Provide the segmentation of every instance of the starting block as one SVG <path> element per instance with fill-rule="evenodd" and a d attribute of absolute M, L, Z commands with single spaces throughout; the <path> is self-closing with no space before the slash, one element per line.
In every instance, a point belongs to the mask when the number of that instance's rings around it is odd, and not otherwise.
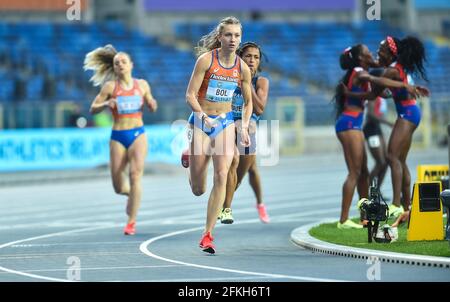
<path fill-rule="evenodd" d="M 407 237 L 407 241 L 434 240 L 444 240 L 443 210 L 440 197 L 442 189 L 442 183 L 438 181 L 427 182 L 419 181 L 414 184 L 413 191 L 411 208 L 408 226 Z"/>

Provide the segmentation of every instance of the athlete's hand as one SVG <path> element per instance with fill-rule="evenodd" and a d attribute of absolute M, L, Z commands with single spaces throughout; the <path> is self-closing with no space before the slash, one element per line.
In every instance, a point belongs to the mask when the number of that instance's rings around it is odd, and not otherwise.
<path fill-rule="evenodd" d="M 426 87 L 420 86 L 411 85 L 407 85 L 406 88 L 407 89 L 409 94 L 414 98 L 418 98 L 425 97 L 429 96 L 429 91 Z"/>
<path fill-rule="evenodd" d="M 156 112 L 158 107 L 158 103 L 157 103 L 156 99 L 152 99 L 148 104 L 149 110 L 152 112 Z"/>
<path fill-rule="evenodd" d="M 205 126 L 205 127 L 210 128 L 215 127 L 217 125 L 217 121 L 215 119 L 208 117 L 210 116 L 205 115 L 203 118 L 203 122 Z"/>
<path fill-rule="evenodd" d="M 117 99 L 115 98 L 112 98 L 108 99 L 105 103 L 106 107 L 110 107 L 108 108 L 113 109 L 117 108 Z"/>
<path fill-rule="evenodd" d="M 204 120 L 205 125 L 210 128 L 215 127 L 216 127 L 221 124 L 221 120 L 225 119 L 226 117 L 226 115 L 225 114 L 221 114 L 215 118 L 212 118 L 205 114 L 203 118 Z"/>
<path fill-rule="evenodd" d="M 422 86 L 416 85 L 415 87 L 418 92 L 420 97 L 428 97 L 430 94 L 429 88 L 428 90 L 427 88 Z"/>
<path fill-rule="evenodd" d="M 246 127 L 242 127 L 240 132 L 240 136 L 241 140 L 240 144 L 245 147 L 249 147 L 251 145 L 250 136 L 249 138 L 248 128 Z"/>
<path fill-rule="evenodd" d="M 407 90 L 410 96 L 414 98 L 418 98 L 420 94 L 419 93 L 417 90 L 416 86 L 407 84 L 406 87 Z"/>

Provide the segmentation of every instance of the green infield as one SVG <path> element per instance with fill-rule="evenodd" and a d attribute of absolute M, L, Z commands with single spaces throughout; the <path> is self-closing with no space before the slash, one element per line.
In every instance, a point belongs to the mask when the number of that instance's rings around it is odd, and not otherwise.
<path fill-rule="evenodd" d="M 341 230 L 336 227 L 337 221 L 333 223 L 325 223 L 311 229 L 309 233 L 312 236 L 320 240 L 336 244 L 361 248 L 395 252 L 403 253 L 435 256 L 450 257 L 450 245 L 447 240 L 437 241 L 407 241 L 407 223 L 404 223 L 398 227 L 398 232 L 399 236 L 398 240 L 392 243 L 376 243 L 374 240 L 372 243 L 368 243 L 368 232 L 366 228 L 360 229 L 351 229 Z M 391 225 L 394 221 L 389 219 L 388 224 Z M 353 221 L 358 222 L 360 218 L 354 218 Z M 382 226 L 384 223 L 380 223 Z"/>

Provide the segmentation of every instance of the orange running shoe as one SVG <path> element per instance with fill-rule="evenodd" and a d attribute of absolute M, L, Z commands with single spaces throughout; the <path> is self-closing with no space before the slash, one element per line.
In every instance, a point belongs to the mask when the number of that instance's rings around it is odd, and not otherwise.
<path fill-rule="evenodd" d="M 270 221 L 269 217 L 267 213 L 265 205 L 262 202 L 261 204 L 257 204 L 257 208 L 260 220 L 264 223 L 269 223 Z"/>
<path fill-rule="evenodd" d="M 208 253 L 213 254 L 215 253 L 215 247 L 213 243 L 211 242 L 214 240 L 210 233 L 211 232 L 208 232 L 204 234 L 199 244 L 199 247 L 202 248 L 203 251 Z"/>
<path fill-rule="evenodd" d="M 129 223 L 125 226 L 124 230 L 124 234 L 127 235 L 135 235 L 136 230 L 135 229 L 135 222 L 131 222 L 133 223 Z"/>
<path fill-rule="evenodd" d="M 188 168 L 189 166 L 189 149 L 187 149 L 182 152 L 181 161 L 181 163 L 184 168 Z"/>

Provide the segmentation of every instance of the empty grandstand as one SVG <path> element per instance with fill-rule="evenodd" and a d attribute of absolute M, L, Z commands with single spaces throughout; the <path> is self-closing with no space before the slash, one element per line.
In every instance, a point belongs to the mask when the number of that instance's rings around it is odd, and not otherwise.
<path fill-rule="evenodd" d="M 60 5 L 41 9 L 56 16 L 50 21 L 43 21 L 33 5 L 27 7 L 17 0 L 15 6 L 8 1 L 0 1 L 0 10 L 19 17 L 0 22 L 0 72 L 3 82 L 0 88 L 0 101 L 3 113 L 2 128 L 20 128 L 61 126 L 52 121 L 42 122 L 42 115 L 51 116 L 57 103 L 63 101 L 77 102 L 84 112 L 97 91 L 88 82 L 90 74 L 84 73 L 81 67 L 85 54 L 94 48 L 107 44 L 113 44 L 116 48 L 130 53 L 136 62 L 135 76 L 145 78 L 151 83 L 155 97 L 170 106 L 161 106 L 162 115 L 145 117 L 147 122 L 165 122 L 186 117 L 187 111 L 184 101 L 185 90 L 194 62 L 193 47 L 202 35 L 210 31 L 216 21 L 219 8 L 204 6 L 203 1 L 191 1 L 192 5 L 175 9 L 173 2 L 144 1 L 142 5 L 145 12 L 141 28 L 114 10 L 85 14 L 80 22 L 62 21 L 60 15 L 65 13 Z M 353 1 L 344 1 L 338 6 L 327 0 L 319 7 L 310 6 L 304 1 L 295 2 L 290 10 L 282 10 L 283 6 L 261 6 L 257 15 L 251 0 L 243 17 L 244 40 L 255 40 L 263 46 L 268 58 L 265 69 L 271 80 L 271 99 L 287 96 L 301 97 L 305 104 L 305 125 L 321 125 L 333 123 L 331 100 L 334 86 L 342 74 L 337 59 L 341 51 L 348 46 L 362 41 L 375 53 L 380 41 L 387 35 L 402 37 L 412 32 L 393 27 L 386 22 L 378 21 L 364 21 L 364 17 L 354 22 Z M 432 108 L 448 109 L 448 102 L 443 101 L 449 94 L 446 82 L 450 69 L 450 45 L 445 38 L 428 35 L 424 37 L 428 58 L 429 85 L 434 97 L 431 101 Z M 416 1 L 417 14 L 424 18 L 434 11 L 448 10 L 450 6 L 442 1 Z M 161 28 L 160 33 L 147 25 L 157 22 L 165 23 L 156 17 L 157 13 L 167 20 L 175 20 L 166 28 Z M 192 12 L 201 5 L 211 14 L 212 18 L 197 18 L 199 12 Z M 100 5 L 83 0 L 81 10 L 86 11 L 96 8 Z M 35 112 L 27 113 L 30 118 L 23 118 L 23 113 L 30 110 L 31 105 Z M 309 21 L 308 15 L 315 15 L 319 21 Z M 29 18 L 20 18 L 28 8 Z M 288 21 L 280 21 L 284 13 Z M 337 16 L 333 22 L 330 12 Z M 96 20 L 96 16 L 104 17 Z"/>

